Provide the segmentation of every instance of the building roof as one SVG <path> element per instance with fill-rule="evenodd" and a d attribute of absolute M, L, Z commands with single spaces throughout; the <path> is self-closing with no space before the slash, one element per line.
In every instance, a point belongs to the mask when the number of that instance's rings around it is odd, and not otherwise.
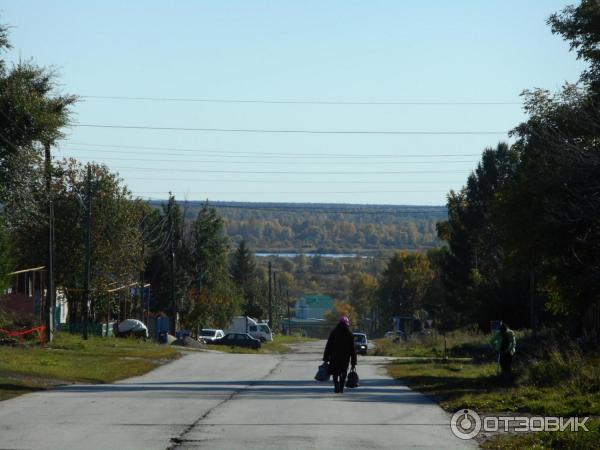
<path fill-rule="evenodd" d="M 316 294 L 312 295 L 306 295 L 302 297 L 306 303 L 309 308 L 332 309 L 334 306 L 334 302 L 332 298 L 327 295 Z"/>

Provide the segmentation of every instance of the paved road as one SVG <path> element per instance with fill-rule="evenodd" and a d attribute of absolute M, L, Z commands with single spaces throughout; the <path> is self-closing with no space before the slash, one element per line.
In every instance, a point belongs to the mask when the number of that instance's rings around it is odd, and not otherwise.
<path fill-rule="evenodd" d="M 427 398 L 396 383 L 384 374 L 385 358 L 359 357 L 358 371 L 361 377 L 361 388 L 334 395 L 331 384 L 312 381 L 324 342 L 299 345 L 294 353 L 283 355 L 237 355 L 212 352 L 191 353 L 146 375 L 107 385 L 75 385 L 48 392 L 30 394 L 0 403 L 0 449 L 199 449 L 291 449 L 476 448 L 475 443 L 461 441 L 452 435 L 449 428 L 449 416 Z"/>

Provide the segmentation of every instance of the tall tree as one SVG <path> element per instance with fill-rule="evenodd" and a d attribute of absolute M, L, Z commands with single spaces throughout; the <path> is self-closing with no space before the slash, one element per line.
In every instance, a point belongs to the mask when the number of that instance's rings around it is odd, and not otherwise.
<path fill-rule="evenodd" d="M 230 269 L 231 276 L 238 286 L 244 290 L 244 291 L 249 290 L 254 282 L 256 266 L 253 256 L 245 241 L 242 240 L 234 253 Z"/>
<path fill-rule="evenodd" d="M 433 278 L 433 274 L 427 256 L 419 253 L 398 252 L 390 259 L 386 268 L 382 273 L 378 292 L 380 307 L 380 316 L 379 323 L 382 328 L 388 328 L 391 324 L 393 316 L 412 316 L 423 309 L 423 301 L 429 285 Z"/>
<path fill-rule="evenodd" d="M 244 300 L 242 310 L 244 314 L 253 317 L 264 317 L 264 312 L 256 272 L 256 264 L 252 253 L 244 240 L 242 240 L 233 255 L 230 270 L 231 276 L 238 289 L 242 292 Z"/>
<path fill-rule="evenodd" d="M 197 218 L 193 225 L 192 232 L 192 259 L 194 279 L 194 283 L 200 288 L 206 285 L 208 288 L 212 288 L 221 277 L 227 273 L 227 255 L 229 248 L 229 243 L 228 239 L 224 234 L 224 223 L 222 218 L 218 214 L 215 208 L 209 206 L 207 201 L 198 214 Z"/>
<path fill-rule="evenodd" d="M 92 164 L 91 233 L 91 282 L 92 298 L 96 311 L 105 311 L 105 302 L 97 303 L 108 288 L 138 281 L 142 265 L 138 250 L 141 237 L 138 225 L 139 219 L 139 210 L 129 191 L 120 178 L 103 165 Z M 84 283 L 86 195 L 87 169 L 80 163 L 71 159 L 58 163 L 53 184 L 55 215 L 55 231 L 56 285 L 65 289 L 73 314 L 77 312 Z M 13 233 L 14 245 L 19 249 L 17 262 L 24 266 L 45 263 L 46 251 L 40 248 L 40 242 L 45 242 L 47 228 L 43 222 L 29 221 L 20 225 Z"/>
<path fill-rule="evenodd" d="M 378 282 L 376 277 L 370 274 L 360 273 L 354 279 L 351 285 L 351 291 L 350 302 L 353 306 L 357 316 L 357 324 L 359 328 L 367 330 L 370 325 L 372 333 L 375 326 L 373 322 L 375 318 L 375 311 L 377 299 Z"/>
<path fill-rule="evenodd" d="M 192 282 L 186 297 L 186 304 L 183 322 L 193 327 L 208 326 L 226 326 L 233 315 L 238 312 L 242 301 L 241 291 L 237 289 L 228 271 L 227 262 L 227 257 L 229 250 L 229 242 L 224 233 L 224 222 L 215 209 L 209 206 L 207 201 L 199 213 L 196 220 L 192 226 L 191 249 L 191 262 L 190 266 Z"/>
<path fill-rule="evenodd" d="M 511 216 L 505 215 L 506 236 L 511 236 L 515 255 L 521 266 L 536 268 L 538 290 L 546 297 L 546 307 L 558 314 L 571 316 L 574 324 L 580 330 L 581 321 L 591 305 L 600 301 L 600 240 L 600 199 L 597 194 L 600 175 L 600 148 L 598 141 L 600 130 L 600 103 L 595 92 L 567 85 L 559 94 L 553 96 L 547 92 L 538 90 L 526 94 L 526 106 L 530 118 L 514 130 L 518 139 L 515 145 L 522 155 L 516 183 L 505 197 L 504 209 L 511 212 Z"/>
<path fill-rule="evenodd" d="M 155 301 L 151 307 L 157 311 L 171 311 L 171 279 L 170 274 L 171 250 L 173 250 L 174 272 L 174 284 L 173 288 L 175 300 L 180 304 L 185 298 L 192 281 L 191 245 L 185 220 L 185 211 L 173 196 L 169 198 L 168 204 L 162 204 L 160 209 L 147 215 L 145 226 L 148 239 L 149 251 L 146 273 L 150 279 L 152 296 Z"/>
<path fill-rule="evenodd" d="M 5 59 L 0 59 L 0 200 L 6 213 L 7 225 L 12 226 L 27 220 L 40 220 L 43 216 L 40 211 L 44 203 L 39 201 L 44 198 L 42 181 L 43 171 L 42 157 L 45 145 L 53 145 L 63 136 L 61 129 L 69 123 L 70 106 L 76 101 L 76 97 L 56 94 L 56 78 L 53 72 L 24 61 L 10 67 Z M 10 49 L 7 27 L 0 25 L 0 55 Z"/>
<path fill-rule="evenodd" d="M 509 250 L 506 237 L 501 231 L 500 223 L 505 219 L 499 211 L 498 203 L 515 180 L 519 159 L 518 151 L 501 142 L 496 148 L 485 149 L 476 170 L 469 176 L 466 186 L 459 192 L 451 192 L 448 197 L 448 220 L 437 225 L 439 237 L 447 242 L 448 246 L 440 256 L 441 278 L 448 292 L 448 302 L 461 316 L 463 323 L 477 323 L 483 328 L 487 328 L 490 320 L 503 319 L 516 326 L 526 325 L 527 314 L 526 299 L 522 297 L 527 294 L 526 277 L 513 270 L 508 260 Z"/>
<path fill-rule="evenodd" d="M 570 43 L 571 50 L 576 50 L 578 58 L 584 60 L 590 64 L 590 67 L 583 72 L 581 78 L 584 82 L 590 86 L 593 91 L 600 94 L 600 3 L 596 0 L 582 0 L 578 6 L 570 5 L 561 11 L 550 16 L 548 23 L 551 27 L 553 33 L 559 34 Z"/>

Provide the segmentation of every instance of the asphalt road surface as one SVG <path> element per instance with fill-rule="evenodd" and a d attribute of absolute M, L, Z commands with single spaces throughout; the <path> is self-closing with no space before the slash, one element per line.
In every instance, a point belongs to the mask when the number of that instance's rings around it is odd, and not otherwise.
<path fill-rule="evenodd" d="M 284 355 L 253 355 L 194 352 L 143 376 L 108 385 L 74 385 L 51 391 L 31 394 L 0 402 L 0 449 L 113 449 L 117 450 L 140 449 L 323 449 L 476 448 L 475 442 L 459 440 L 451 434 L 448 415 L 426 397 L 395 382 L 385 375 L 385 357 L 359 357 L 357 370 L 361 378 L 361 387 L 334 395 L 331 383 L 318 383 L 313 380 L 325 342 L 313 343 L 296 346 L 296 352 Z"/>

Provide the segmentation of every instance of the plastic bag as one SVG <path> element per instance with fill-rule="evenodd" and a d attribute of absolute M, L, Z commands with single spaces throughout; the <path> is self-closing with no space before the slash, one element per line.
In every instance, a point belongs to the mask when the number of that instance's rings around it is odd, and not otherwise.
<path fill-rule="evenodd" d="M 359 377 L 355 369 L 352 369 L 348 375 L 347 377 L 346 386 L 348 388 L 355 388 L 359 387 Z"/>
<path fill-rule="evenodd" d="M 315 378 L 316 381 L 324 382 L 329 380 L 331 375 L 330 373 L 329 366 L 329 362 L 325 362 L 319 366 L 316 374 L 314 378 Z"/>

